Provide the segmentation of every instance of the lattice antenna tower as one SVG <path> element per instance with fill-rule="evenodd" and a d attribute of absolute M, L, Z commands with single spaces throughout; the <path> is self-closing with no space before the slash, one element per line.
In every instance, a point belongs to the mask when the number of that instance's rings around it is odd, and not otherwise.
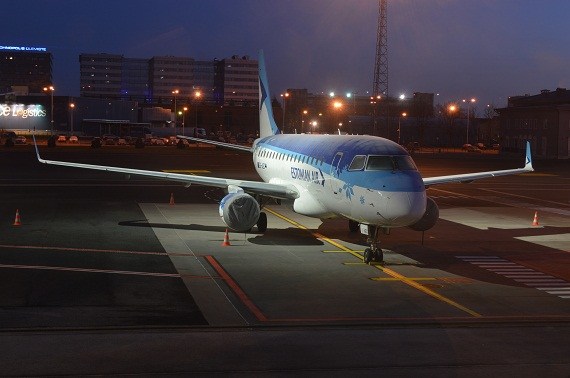
<path fill-rule="evenodd" d="M 377 40 L 374 75 L 373 92 L 374 96 L 381 95 L 388 95 L 388 61 L 387 38 L 387 0 L 379 0 L 379 14 L 378 19 Z"/>

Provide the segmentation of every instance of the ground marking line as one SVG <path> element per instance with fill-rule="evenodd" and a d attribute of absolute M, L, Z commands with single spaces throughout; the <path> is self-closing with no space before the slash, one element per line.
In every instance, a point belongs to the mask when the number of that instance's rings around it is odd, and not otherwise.
<path fill-rule="evenodd" d="M 116 250 L 108 249 L 110 250 L 100 249 L 79 248 L 63 247 L 35 246 L 13 245 L 0 245 L 0 248 L 28 249 L 50 250 L 65 251 L 93 252 L 110 253 L 123 253 L 128 254 L 151 255 L 158 255 L 165 256 L 168 254 L 161 252 L 154 252 L 136 251 Z"/>
<path fill-rule="evenodd" d="M 259 321 L 268 321 L 268 319 L 263 313 L 247 295 L 239 285 L 226 271 L 216 259 L 212 256 L 205 256 L 205 258 L 218 274 L 238 297 L 241 301 L 254 315 Z"/>
<path fill-rule="evenodd" d="M 27 265 L 0 264 L 0 268 L 27 269 L 47 270 L 66 271 L 76 272 L 99 273 L 128 275 L 154 276 L 159 277 L 167 277 L 180 278 L 180 274 L 158 273 L 146 272 L 130 271 L 110 270 L 94 269 L 84 268 L 62 267 L 53 266 Z"/>
<path fill-rule="evenodd" d="M 482 315 L 464 306 L 429 289 L 418 283 L 413 281 L 402 275 L 388 268 L 378 265 L 371 265 L 386 274 L 401 281 L 406 284 L 440 301 L 448 304 L 460 310 L 469 314 L 474 317 L 481 317 Z M 267 207 L 263 209 L 283 220 L 311 233 L 315 237 L 324 241 L 350 254 L 359 259 L 363 259 L 361 255 L 333 240 L 319 233 L 311 231 L 311 230 L 295 221 L 288 218 Z"/>
<path fill-rule="evenodd" d="M 489 189 L 481 188 L 481 190 L 509 196 L 522 198 L 532 200 L 536 200 L 538 199 L 532 197 L 521 195 L 513 194 L 500 191 L 492 189 Z M 568 206 L 568 204 L 555 201 L 554 201 L 539 199 L 538 201 L 551 203 L 557 205 Z M 560 189 L 555 189 L 558 190 Z"/>

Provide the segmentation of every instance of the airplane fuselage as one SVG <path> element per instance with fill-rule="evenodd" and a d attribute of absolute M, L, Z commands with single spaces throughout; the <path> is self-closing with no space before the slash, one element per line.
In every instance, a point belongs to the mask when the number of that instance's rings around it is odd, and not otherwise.
<path fill-rule="evenodd" d="M 426 210 L 426 195 L 424 183 L 412 159 L 404 148 L 387 139 L 369 136 L 298 134 L 279 134 L 256 140 L 253 149 L 253 161 L 255 168 L 263 180 L 270 183 L 293 185 L 301 194 L 292 203 L 293 209 L 300 214 L 321 218 L 344 217 L 361 223 L 389 227 L 399 227 L 411 225 L 420 219 Z"/>

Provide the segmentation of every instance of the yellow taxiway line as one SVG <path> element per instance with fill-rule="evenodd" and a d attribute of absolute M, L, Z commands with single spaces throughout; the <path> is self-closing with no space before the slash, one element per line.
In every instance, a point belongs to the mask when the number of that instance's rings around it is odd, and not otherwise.
<path fill-rule="evenodd" d="M 379 265 L 369 265 L 378 269 L 389 276 L 436 299 L 469 314 L 474 317 L 481 317 L 482 315 L 446 297 L 433 291 L 419 283 L 415 282 L 416 279 L 409 278 L 389 268 Z M 303 225 L 265 206 L 264 210 L 289 223 L 301 229 L 308 231 L 316 238 L 326 242 L 343 251 L 350 254 L 359 259 L 363 259 L 361 255 L 355 251 L 319 233 L 312 231 Z"/>

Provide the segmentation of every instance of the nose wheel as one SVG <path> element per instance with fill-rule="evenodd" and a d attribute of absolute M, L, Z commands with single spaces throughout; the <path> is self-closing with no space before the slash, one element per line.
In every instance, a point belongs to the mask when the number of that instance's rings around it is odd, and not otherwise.
<path fill-rule="evenodd" d="M 369 264 L 372 262 L 383 262 L 383 252 L 381 248 L 366 248 L 364 251 L 363 257 L 363 261 L 365 264 Z"/>
<path fill-rule="evenodd" d="M 363 255 L 363 261 L 365 264 L 369 264 L 372 262 L 383 262 L 383 252 L 381 248 L 380 249 L 380 244 L 378 240 L 379 232 L 379 227 L 369 226 L 369 232 L 367 242 L 371 247 L 365 249 Z"/>

